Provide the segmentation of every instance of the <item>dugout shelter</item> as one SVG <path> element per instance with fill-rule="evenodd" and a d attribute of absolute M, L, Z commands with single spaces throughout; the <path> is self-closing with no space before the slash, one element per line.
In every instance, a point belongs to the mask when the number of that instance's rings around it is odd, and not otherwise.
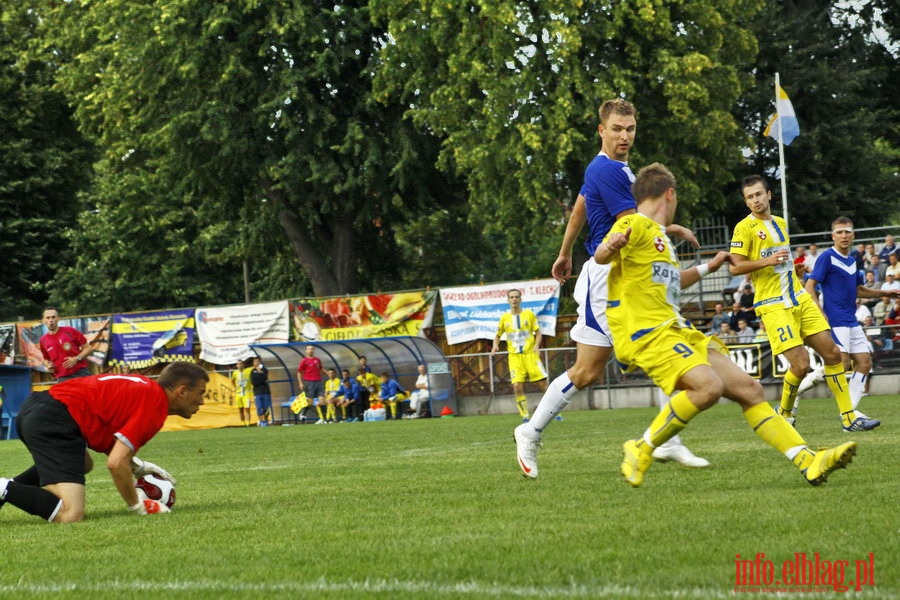
<path fill-rule="evenodd" d="M 31 369 L 23 366 L 5 365 L 0 365 L 0 385 L 3 389 L 4 402 L 0 409 L 2 433 L 2 439 L 18 439 L 15 423 L 15 419 L 21 407 L 31 392 Z"/>
<path fill-rule="evenodd" d="M 360 356 L 366 356 L 368 368 L 377 375 L 387 372 L 407 391 L 414 391 L 418 364 L 425 364 L 428 375 L 430 395 L 429 411 L 432 416 L 439 416 L 445 406 L 458 415 L 455 383 L 446 357 L 438 346 L 426 338 L 410 336 L 392 337 L 250 345 L 250 349 L 257 354 L 269 371 L 269 382 L 274 410 L 286 405 L 300 392 L 297 376 L 297 368 L 307 346 L 315 346 L 317 357 L 322 361 L 323 369 L 334 368 L 339 376 L 342 369 L 348 369 L 354 378 L 357 374 Z M 286 421 L 283 409 L 281 419 Z"/>

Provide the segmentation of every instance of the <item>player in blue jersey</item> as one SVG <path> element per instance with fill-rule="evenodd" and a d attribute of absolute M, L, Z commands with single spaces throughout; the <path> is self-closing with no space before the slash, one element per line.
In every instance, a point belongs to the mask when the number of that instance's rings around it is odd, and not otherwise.
<path fill-rule="evenodd" d="M 845 370 L 849 371 L 851 359 L 854 368 L 849 379 L 849 390 L 853 408 L 859 416 L 866 416 L 857 410 L 872 364 L 868 340 L 855 315 L 857 297 L 874 298 L 885 296 L 900 297 L 900 290 L 877 290 L 865 287 L 864 276 L 850 252 L 855 236 L 852 220 L 846 217 L 837 217 L 832 224 L 832 239 L 835 245 L 822 253 L 805 284 L 806 291 L 822 307 L 842 355 Z M 804 392 L 825 376 L 821 366 L 806 376 L 798 388 L 798 393 Z M 817 284 L 821 287 L 822 298 L 820 302 Z M 873 419 L 871 429 L 881 423 Z"/>
<path fill-rule="evenodd" d="M 605 102 L 600 106 L 598 132 L 602 145 L 601 150 L 586 168 L 584 182 L 569 219 L 559 254 L 551 270 L 552 276 L 561 283 L 571 276 L 573 246 L 584 224 L 588 222 L 589 230 L 585 246 L 590 258 L 585 262 L 576 283 L 574 294 L 578 307 L 578 320 L 569 333 L 577 345 L 577 357 L 574 365 L 550 384 L 529 422 L 515 428 L 518 464 L 526 477 L 537 478 L 537 454 L 543 430 L 568 404 L 577 392 L 600 379 L 612 351 L 612 345 L 606 315 L 608 265 L 600 265 L 593 260 L 593 254 L 618 218 L 635 213 L 638 206 L 630 190 L 635 178 L 627 163 L 636 132 L 636 110 L 631 103 L 617 98 Z M 653 456 L 659 460 L 674 460 L 686 466 L 703 467 L 709 464 L 707 460 L 695 456 L 675 437 L 669 445 L 659 447 Z M 666 227 L 666 234 L 680 237 L 699 247 L 697 240 L 690 230 L 675 224 Z"/>

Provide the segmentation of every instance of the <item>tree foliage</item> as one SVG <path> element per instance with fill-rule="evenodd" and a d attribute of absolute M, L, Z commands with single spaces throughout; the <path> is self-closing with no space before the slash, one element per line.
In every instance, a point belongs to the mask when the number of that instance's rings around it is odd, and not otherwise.
<path fill-rule="evenodd" d="M 755 152 L 749 157 L 749 166 L 736 174 L 735 180 L 749 173 L 776 175 L 779 159 L 776 141 L 761 136 L 774 105 L 774 73 L 779 72 L 782 87 L 788 92 L 800 124 L 801 134 L 785 151 L 789 216 L 793 233 L 829 230 L 832 219 L 841 214 L 852 218 L 858 227 L 881 225 L 890 214 L 900 179 L 898 105 L 895 99 L 900 91 L 897 61 L 885 45 L 871 37 L 877 14 L 893 14 L 884 2 L 846 3 L 824 3 L 805 0 L 775 1 L 752 25 L 762 44 L 754 67 L 757 84 L 745 94 L 737 112 L 755 138 Z M 731 213 L 733 221 L 746 212 L 733 185 Z M 772 205 L 780 213 L 780 199 Z M 895 207 L 894 218 L 900 213 Z"/>
<path fill-rule="evenodd" d="M 51 90 L 52 72 L 45 64 L 28 59 L 26 49 L 35 34 L 36 18 L 21 7 L 9 4 L 0 8 L 0 148 L 0 290 L 0 318 L 34 317 L 47 300 L 46 284 L 70 255 L 71 250 L 64 233 L 79 212 L 75 194 L 88 178 L 92 151 L 89 143 L 77 132 L 63 96 Z"/>

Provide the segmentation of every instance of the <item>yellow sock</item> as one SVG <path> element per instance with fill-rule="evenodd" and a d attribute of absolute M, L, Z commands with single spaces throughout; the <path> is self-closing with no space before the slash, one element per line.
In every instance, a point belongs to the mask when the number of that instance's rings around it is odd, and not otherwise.
<path fill-rule="evenodd" d="M 780 404 L 781 409 L 780 414 L 785 415 L 789 415 L 794 407 L 796 401 L 798 389 L 801 379 L 789 370 L 785 373 Z"/>
<path fill-rule="evenodd" d="M 701 411 L 689 399 L 685 391 L 680 391 L 670 399 L 666 408 L 658 413 L 645 433 L 643 439 L 653 447 L 657 447 L 684 429 L 689 421 Z"/>
<path fill-rule="evenodd" d="M 397 412 L 397 402 L 395 401 L 388 401 L 388 404 L 392 418 L 396 418 Z"/>
<path fill-rule="evenodd" d="M 336 416 L 336 410 L 334 405 L 333 404 L 329 404 L 326 412 L 328 421 L 329 420 L 334 420 Z"/>
<path fill-rule="evenodd" d="M 528 411 L 527 398 L 523 395 L 515 398 L 516 405 L 521 417 L 526 419 L 529 415 Z"/>
<path fill-rule="evenodd" d="M 347 407 L 342 405 L 340 408 L 341 408 L 342 418 L 342 420 L 346 420 L 347 416 Z"/>
<path fill-rule="evenodd" d="M 763 402 L 750 408 L 744 412 L 744 417 L 757 435 L 784 455 L 791 449 L 800 446 L 804 448 L 807 444 L 801 435 L 783 418 L 776 414 L 768 403 Z"/>
<path fill-rule="evenodd" d="M 318 405 L 315 407 L 320 420 L 324 420 L 324 416 L 322 408 L 320 405 Z"/>
<path fill-rule="evenodd" d="M 834 395 L 839 409 L 842 425 L 848 426 L 856 419 L 856 415 L 849 392 L 849 386 L 846 380 L 844 373 L 843 365 L 841 363 L 834 365 L 825 365 L 824 370 L 825 380 L 829 388 Z"/>

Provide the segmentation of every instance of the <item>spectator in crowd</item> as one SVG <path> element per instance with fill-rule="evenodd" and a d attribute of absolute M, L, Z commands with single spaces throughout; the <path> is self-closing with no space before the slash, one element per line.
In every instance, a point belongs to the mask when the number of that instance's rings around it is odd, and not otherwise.
<path fill-rule="evenodd" d="M 754 323 L 756 320 L 756 315 L 753 308 L 747 309 L 741 306 L 740 302 L 735 302 L 732 307 L 729 320 L 729 326 L 732 331 L 738 331 L 738 322 L 740 319 L 744 319 L 749 323 Z"/>
<path fill-rule="evenodd" d="M 900 290 L 900 283 L 895 276 L 891 273 L 886 275 L 886 281 L 881 285 L 881 289 L 885 291 L 896 290 Z"/>
<path fill-rule="evenodd" d="M 864 277 L 864 287 L 877 290 L 881 290 L 881 284 L 875 281 L 875 275 L 870 271 L 866 271 Z M 877 303 L 877 299 L 867 298 L 865 304 L 871 308 Z"/>
<path fill-rule="evenodd" d="M 417 365 L 418 375 L 415 384 L 415 389 L 410 395 L 410 413 L 409 418 L 417 418 L 421 417 L 424 410 L 430 397 L 429 386 L 429 379 L 425 365 Z"/>
<path fill-rule="evenodd" d="M 752 292 L 753 286 L 750 275 L 744 275 L 736 290 L 734 292 L 732 296 L 733 302 L 740 303 L 742 294 L 743 295 L 748 285 Z"/>
<path fill-rule="evenodd" d="M 272 420 L 272 406 L 271 393 L 268 381 L 268 370 L 258 356 L 253 358 L 252 363 L 252 369 L 250 375 L 250 381 L 252 386 L 259 426 L 267 426 L 271 424 Z"/>
<path fill-rule="evenodd" d="M 323 423 L 334 423 L 336 419 L 336 412 L 342 380 L 337 377 L 337 372 L 333 367 L 326 369 L 327 377 L 324 384 L 325 398 L 325 411 L 324 420 L 322 417 L 322 412 L 318 406 L 317 411 Z"/>
<path fill-rule="evenodd" d="M 542 335 L 537 318 L 533 311 L 522 307 L 522 292 L 518 289 L 510 289 L 507 293 L 507 300 L 510 308 L 501 315 L 491 350 L 492 356 L 499 351 L 501 338 L 505 336 L 509 365 L 509 372 L 517 408 L 523 421 L 527 422 L 530 418 L 525 390 L 525 384 L 529 382 L 537 383 L 542 392 L 546 392 L 548 385 L 548 377 L 538 353 L 542 340 Z"/>
<path fill-rule="evenodd" d="M 897 327 L 900 326 L 900 299 L 897 299 L 894 303 L 892 308 L 885 319 L 885 326 Z M 895 332 L 894 337 L 900 338 L 900 328 L 894 330 Z"/>
<path fill-rule="evenodd" d="M 248 367 L 246 360 L 238 360 L 235 365 L 235 369 L 231 372 L 230 377 L 234 386 L 234 400 L 236 408 L 238 408 L 241 424 L 246 427 L 252 424 L 251 418 L 250 405 L 253 393 L 250 377 L 252 371 L 252 367 Z"/>
<path fill-rule="evenodd" d="M 881 262 L 879 255 L 873 255 L 871 259 L 871 263 L 868 270 L 874 274 L 876 282 L 883 283 L 885 280 L 887 265 Z"/>
<path fill-rule="evenodd" d="M 359 368 L 363 369 L 367 373 L 371 373 L 372 371 L 367 362 L 367 357 L 364 355 L 360 355 L 358 359 L 359 363 Z"/>
<path fill-rule="evenodd" d="M 862 324 L 866 335 L 872 346 L 874 352 L 889 351 L 893 349 L 893 342 L 891 337 L 885 334 L 883 329 L 875 326 L 872 318 L 870 315 Z"/>
<path fill-rule="evenodd" d="M 752 310 L 754 305 L 754 292 L 752 286 L 748 284 L 744 286 L 743 290 L 739 298 L 739 303 L 741 307 L 744 311 Z"/>
<path fill-rule="evenodd" d="M 381 373 L 381 383 L 380 398 L 383 403 L 387 405 L 392 419 L 398 419 L 398 404 L 406 398 L 406 393 L 396 380 L 393 379 L 388 372 Z"/>
<path fill-rule="evenodd" d="M 718 333 L 718 337 L 726 344 L 734 344 L 738 342 L 737 337 L 735 333 L 731 328 L 728 322 L 722 322 L 719 329 Z"/>
<path fill-rule="evenodd" d="M 860 325 L 862 325 L 866 318 L 871 317 L 872 313 L 866 304 L 864 304 L 860 298 L 856 298 L 856 318 Z"/>
<path fill-rule="evenodd" d="M 75 328 L 59 325 L 59 315 L 56 308 L 48 307 L 42 312 L 42 321 L 48 332 L 39 339 L 39 346 L 44 359 L 44 365 L 47 371 L 54 375 L 58 382 L 91 375 L 86 358 L 91 353 L 91 348 L 83 334 Z"/>
<path fill-rule="evenodd" d="M 347 376 L 343 378 L 337 399 L 337 403 L 341 410 L 343 422 L 351 422 L 358 421 L 361 413 L 359 410 L 359 400 L 361 389 L 356 379 Z"/>
<path fill-rule="evenodd" d="M 882 263 L 887 264 L 890 255 L 897 255 L 900 250 L 895 244 L 894 237 L 891 233 L 885 236 L 885 241 L 884 245 L 879 252 L 878 255 Z"/>
<path fill-rule="evenodd" d="M 191 363 L 175 362 L 164 368 L 157 381 L 138 375 L 127 377 L 104 375 L 74 379 L 31 394 L 17 416 L 17 428 L 33 459 L 33 465 L 13 478 L 0 478 L 0 506 L 7 503 L 48 522 L 69 523 L 83 520 L 85 509 L 85 475 L 93 469 L 93 459 L 87 449 L 107 455 L 106 466 L 116 489 L 130 511 L 140 515 L 168 512 L 167 506 L 138 493 L 134 478 L 152 474 L 175 483 L 175 479 L 165 470 L 152 463 L 138 459 L 135 454 L 152 439 L 163 426 L 168 414 L 190 419 L 203 403 L 209 375 L 203 368 Z"/>
<path fill-rule="evenodd" d="M 882 296 L 880 300 L 871 311 L 874 323 L 879 326 L 884 324 L 893 306 L 890 296 Z"/>
<path fill-rule="evenodd" d="M 768 340 L 768 336 L 764 322 L 761 319 L 758 323 L 758 327 L 756 331 L 753 343 L 766 343 Z"/>
<path fill-rule="evenodd" d="M 888 255 L 887 266 L 885 270 L 885 276 L 892 274 L 896 280 L 900 280 L 900 258 L 897 253 L 892 253 Z"/>
<path fill-rule="evenodd" d="M 795 248 L 795 255 L 793 261 L 796 271 L 798 275 L 806 273 L 806 262 L 807 258 L 805 246 L 800 245 Z"/>
<path fill-rule="evenodd" d="M 818 246 L 814 243 L 810 243 L 809 246 L 805 263 L 805 269 L 807 274 L 811 273 L 815 267 L 815 263 L 819 257 Z"/>
<path fill-rule="evenodd" d="M 725 312 L 723 303 L 716 303 L 714 309 L 714 313 L 710 321 L 710 333 L 714 334 L 720 330 L 721 323 L 729 321 L 729 315 Z"/>
<path fill-rule="evenodd" d="M 737 343 L 744 344 L 752 343 L 756 334 L 755 330 L 751 327 L 745 319 L 740 319 L 738 322 L 738 329 L 735 333 L 737 339 Z"/>
<path fill-rule="evenodd" d="M 865 243 L 858 243 L 855 248 L 851 251 L 850 255 L 856 262 L 856 268 L 860 271 L 864 271 L 866 266 L 865 261 Z"/>
<path fill-rule="evenodd" d="M 305 356 L 299 363 L 297 371 L 298 375 L 298 381 L 300 390 L 305 393 L 309 404 L 301 410 L 301 419 L 305 422 L 307 412 L 310 405 L 318 406 L 324 404 L 324 387 L 322 379 L 323 368 L 321 360 L 315 356 L 315 348 L 312 344 L 305 347 Z"/>
<path fill-rule="evenodd" d="M 356 379 L 360 387 L 358 412 L 363 415 L 366 410 L 370 408 L 370 402 L 374 400 L 380 392 L 381 383 L 379 377 L 370 371 L 366 371 L 364 366 L 359 366 Z"/>
<path fill-rule="evenodd" d="M 871 268 L 872 262 L 872 257 L 879 255 L 875 249 L 874 244 L 868 242 L 865 246 L 864 263 L 865 261 L 865 269 L 868 270 Z"/>

